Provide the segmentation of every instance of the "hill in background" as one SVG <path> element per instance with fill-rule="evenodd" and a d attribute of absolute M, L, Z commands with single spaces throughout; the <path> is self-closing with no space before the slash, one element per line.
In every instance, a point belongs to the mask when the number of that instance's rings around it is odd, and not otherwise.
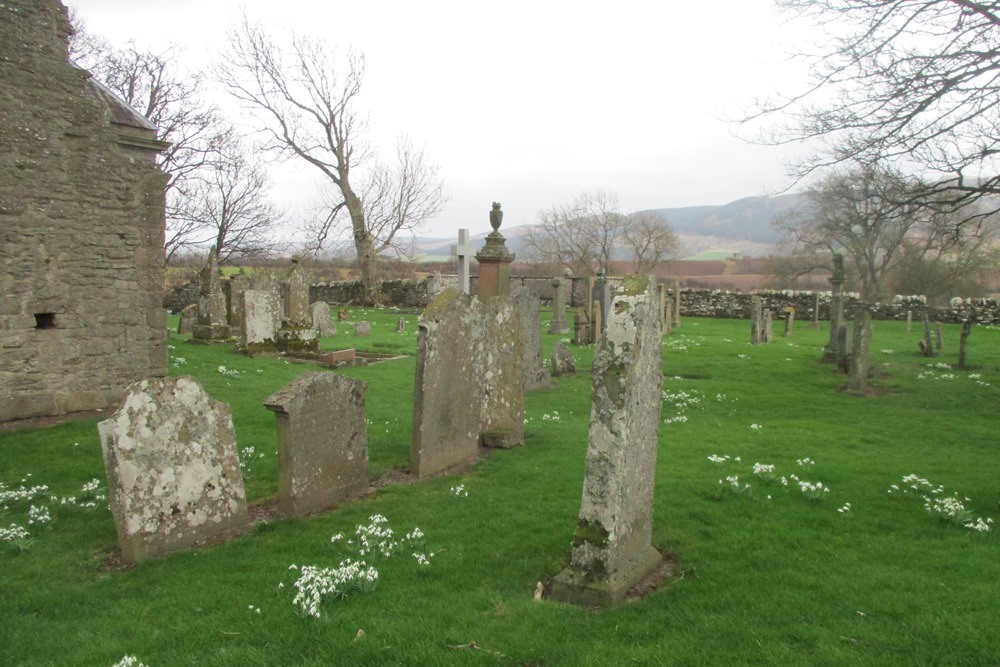
<path fill-rule="evenodd" d="M 797 193 L 764 197 L 747 197 L 722 205 L 653 209 L 665 217 L 682 242 L 685 255 L 705 259 L 719 259 L 737 254 L 750 257 L 771 255 L 778 238 L 771 224 L 778 215 L 803 204 L 805 196 Z M 417 237 L 412 240 L 413 254 L 424 261 L 449 260 L 451 245 L 456 243 L 455 239 Z M 531 229 L 531 224 L 502 229 L 510 251 L 517 253 L 521 245 L 519 238 Z M 477 249 L 481 248 L 488 230 L 474 235 L 470 240 Z"/>

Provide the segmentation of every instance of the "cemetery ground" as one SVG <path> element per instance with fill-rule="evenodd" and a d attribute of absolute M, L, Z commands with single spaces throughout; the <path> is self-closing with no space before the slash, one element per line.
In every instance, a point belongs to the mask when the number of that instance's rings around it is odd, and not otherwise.
<path fill-rule="evenodd" d="M 405 357 L 337 371 L 366 381 L 369 461 L 375 484 L 370 496 L 305 519 L 266 518 L 237 539 L 124 568 L 115 560 L 115 529 L 105 501 L 86 509 L 81 487 L 95 478 L 107 490 L 95 420 L 72 421 L 49 428 L 0 433 L 0 478 L 6 492 L 46 484 L 49 495 L 22 502 L 8 493 L 0 527 L 16 523 L 31 530 L 25 543 L 1 542 L 0 661 L 12 665 L 113 665 L 127 654 L 152 667 L 171 665 L 483 664 L 514 665 L 708 664 L 998 664 L 1000 651 L 996 625 L 1000 578 L 997 528 L 981 531 L 961 525 L 999 517 L 997 408 L 1000 395 L 1000 330 L 976 327 L 969 341 L 968 370 L 956 369 L 959 327 L 945 325 L 942 355 L 930 360 L 917 355 L 918 326 L 908 335 L 902 322 L 874 322 L 872 396 L 857 398 L 839 390 L 847 380 L 818 362 L 829 332 L 798 321 L 793 336 L 750 347 L 748 321 L 689 319 L 664 338 L 663 401 L 657 465 L 653 544 L 674 560 L 676 573 L 646 596 L 601 612 L 532 597 L 538 582 L 546 582 L 566 565 L 579 508 L 588 430 L 592 348 L 571 347 L 580 373 L 555 380 L 555 388 L 526 395 L 525 447 L 495 452 L 462 471 L 417 482 L 407 481 L 417 315 L 409 313 L 406 333 L 394 333 L 399 311 L 350 310 L 350 319 L 374 322 L 371 337 L 355 337 L 350 323 L 338 323 L 339 334 L 321 340 L 323 349 L 353 348 Z M 233 355 L 230 346 L 189 345 L 173 334 L 170 373 L 195 375 L 212 397 L 231 404 L 250 504 L 273 505 L 278 479 L 274 416 L 261 401 L 313 365 Z M 380 514 L 400 537 L 419 526 L 431 561 L 422 566 L 406 548 L 390 557 L 363 555 L 379 572 L 377 588 L 323 601 L 315 618 L 292 604 L 303 566 L 333 567 L 358 551 L 356 529 Z M 954 495 L 969 513 L 957 522 L 925 510 L 924 483 L 927 479 L 929 503 Z M 28 505 L 47 507 L 52 520 L 28 525 Z M 545 358 L 559 339 L 542 325 Z M 67 495 L 79 498 L 75 506 L 58 504 Z"/>

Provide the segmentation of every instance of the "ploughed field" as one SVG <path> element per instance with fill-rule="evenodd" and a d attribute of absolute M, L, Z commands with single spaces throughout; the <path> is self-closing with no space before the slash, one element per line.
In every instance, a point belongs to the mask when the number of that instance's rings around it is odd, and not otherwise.
<path fill-rule="evenodd" d="M 0 663 L 14 665 L 113 665 L 130 655 L 149 667 L 172 665 L 486 664 L 495 665 L 728 664 L 996 664 L 1000 659 L 996 622 L 1000 580 L 1000 442 L 1000 329 L 973 328 L 964 371 L 957 368 L 959 327 L 945 325 L 942 354 L 929 360 L 918 355 L 919 326 L 908 334 L 902 322 L 874 322 L 872 395 L 860 398 L 840 391 L 846 380 L 818 360 L 830 333 L 799 321 L 788 339 L 777 321 L 773 344 L 749 346 L 749 321 L 687 319 L 665 338 L 653 543 L 676 563 L 676 572 L 657 589 L 617 608 L 595 611 L 532 597 L 566 563 L 579 509 L 589 420 L 591 348 L 572 347 L 579 373 L 526 398 L 525 447 L 493 453 L 465 470 L 419 482 L 408 479 L 417 314 L 407 313 L 406 333 L 394 333 L 400 311 L 349 310 L 349 319 L 373 321 L 373 335 L 356 339 L 349 321 L 338 323 L 339 334 L 321 340 L 323 350 L 348 349 L 401 357 L 337 371 L 368 382 L 366 406 L 372 494 L 309 519 L 281 520 L 271 510 L 277 489 L 275 417 L 261 402 L 314 364 L 235 356 L 228 346 L 188 345 L 185 336 L 172 335 L 170 373 L 194 375 L 212 397 L 231 404 L 255 526 L 240 538 L 123 569 L 116 557 L 115 529 L 104 499 L 107 488 L 95 419 L 0 434 L 1 528 L 17 523 L 27 534 L 0 541 L 3 593 L 0 597 Z M 348 559 L 336 594 L 319 595 L 317 587 Z M 391 527 L 392 549 L 360 549 Z M 544 355 L 559 340 L 542 321 Z"/>

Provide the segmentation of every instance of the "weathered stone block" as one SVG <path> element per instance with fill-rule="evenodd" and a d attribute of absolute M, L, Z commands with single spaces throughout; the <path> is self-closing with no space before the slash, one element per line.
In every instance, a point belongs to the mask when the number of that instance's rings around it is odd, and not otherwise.
<path fill-rule="evenodd" d="M 489 446 L 509 447 L 523 444 L 523 355 L 520 323 L 510 297 L 493 297 L 485 303 L 449 288 L 443 291 L 418 319 L 418 344 L 414 399 L 413 434 L 410 469 L 413 475 L 423 477 L 476 458 L 480 443 Z"/>
<path fill-rule="evenodd" d="M 365 404 L 366 383 L 329 372 L 309 372 L 301 375 L 287 386 L 266 399 L 263 404 L 275 413 L 277 421 L 279 466 L 279 507 L 284 514 L 299 516 L 329 508 L 345 499 L 366 493 L 369 483 Z"/>
<path fill-rule="evenodd" d="M 105 464 L 109 479 L 109 497 L 123 559 L 129 562 L 136 562 L 190 547 L 197 542 L 246 525 L 247 515 L 245 496 L 231 414 L 228 406 L 209 397 L 193 377 L 144 380 L 130 388 L 120 409 L 98 426 Z"/>
<path fill-rule="evenodd" d="M 575 361 L 568 347 L 561 341 L 555 344 L 551 358 L 552 376 L 557 377 L 572 375 L 576 373 Z"/>
<path fill-rule="evenodd" d="M 331 312 L 329 304 L 322 301 L 318 301 L 311 304 L 312 327 L 316 329 L 321 337 L 335 335 L 337 331 L 336 327 L 331 318 Z"/>
<path fill-rule="evenodd" d="M 240 327 L 242 339 L 240 344 L 248 350 L 267 349 L 275 349 L 277 332 L 280 322 L 280 302 L 276 293 L 268 290 L 245 290 L 241 295 L 243 303 L 241 309 L 242 320 Z"/>
<path fill-rule="evenodd" d="M 355 336 L 369 336 L 371 333 L 371 329 L 372 327 L 371 322 L 365 321 L 360 321 L 355 323 Z"/>
<path fill-rule="evenodd" d="M 552 598 L 582 604 L 610 605 L 621 601 L 630 588 L 662 560 L 651 544 L 652 515 L 662 371 L 661 320 L 651 278 L 628 278 L 611 301 L 605 333 L 596 350 L 593 365 L 592 404 L 582 503 L 568 567 L 553 580 Z"/>

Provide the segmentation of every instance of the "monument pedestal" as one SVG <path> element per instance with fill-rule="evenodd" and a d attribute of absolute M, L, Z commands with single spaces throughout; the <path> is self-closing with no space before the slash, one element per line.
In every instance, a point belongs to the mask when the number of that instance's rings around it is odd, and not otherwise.
<path fill-rule="evenodd" d="M 650 546 L 618 571 L 603 576 L 598 579 L 588 572 L 570 567 L 566 568 L 553 579 L 550 599 L 585 606 L 597 606 L 604 607 L 613 606 L 622 602 L 629 591 L 656 568 L 663 560 L 662 555 L 654 548 Z"/>

